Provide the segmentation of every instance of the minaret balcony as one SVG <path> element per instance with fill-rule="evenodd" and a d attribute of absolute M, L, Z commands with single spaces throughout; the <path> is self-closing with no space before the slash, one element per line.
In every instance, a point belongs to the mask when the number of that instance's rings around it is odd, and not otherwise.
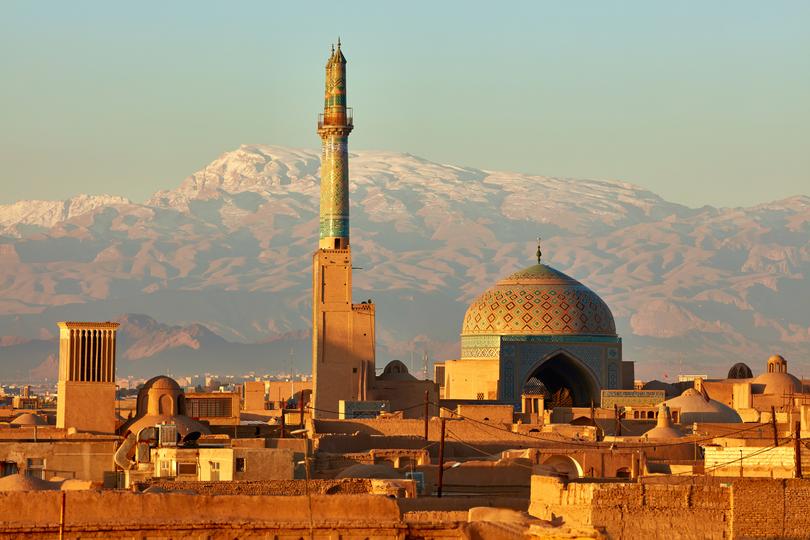
<path fill-rule="evenodd" d="M 329 128 L 338 128 L 353 127 L 353 112 L 352 108 L 347 108 L 343 110 L 333 112 L 323 113 L 318 115 L 318 129 Z"/>

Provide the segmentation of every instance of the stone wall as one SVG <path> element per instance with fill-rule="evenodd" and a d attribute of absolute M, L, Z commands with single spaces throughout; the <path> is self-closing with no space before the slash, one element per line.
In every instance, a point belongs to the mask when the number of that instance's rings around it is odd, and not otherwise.
<path fill-rule="evenodd" d="M 733 530 L 736 538 L 780 538 L 789 539 L 810 538 L 810 480 L 788 479 L 781 480 L 759 479 L 739 479 L 733 481 L 731 493 Z"/>
<path fill-rule="evenodd" d="M 547 477 L 533 476 L 530 514 L 543 519 L 560 519 L 574 526 L 583 525 L 603 528 L 610 538 L 667 538 L 671 540 L 683 540 L 721 538 L 764 538 L 803 539 L 810 538 L 810 480 L 734 479 L 724 483 L 699 477 L 656 477 L 655 483 L 573 482 L 566 484 L 559 480 Z"/>
<path fill-rule="evenodd" d="M 642 539 L 666 537 L 672 540 L 728 539 L 730 511 L 728 489 L 720 486 L 610 483 L 572 483 L 567 486 L 555 479 L 535 476 L 533 480 L 530 513 L 542 519 L 562 518 L 566 523 L 576 526 L 592 526 L 604 529 L 610 538 Z"/>

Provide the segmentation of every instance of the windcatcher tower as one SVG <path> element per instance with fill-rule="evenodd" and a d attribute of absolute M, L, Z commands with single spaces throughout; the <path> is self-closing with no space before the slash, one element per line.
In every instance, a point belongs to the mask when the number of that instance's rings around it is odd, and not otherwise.
<path fill-rule="evenodd" d="M 115 408 L 115 367 L 116 333 L 119 324 L 112 322 L 59 322 L 60 335 L 58 392 L 57 399 L 57 427 L 64 428 L 72 427 L 84 432 L 114 433 L 116 425 Z"/>
<path fill-rule="evenodd" d="M 318 121 L 318 133 L 322 141 L 319 235 L 319 246 L 313 257 L 313 418 L 337 418 L 339 400 L 363 400 L 373 379 L 375 362 L 374 307 L 372 303 L 352 304 L 352 261 L 349 237 L 349 196 L 348 137 L 353 128 L 352 110 L 346 106 L 346 61 L 338 41 L 326 65 L 326 77 L 324 110 Z"/>

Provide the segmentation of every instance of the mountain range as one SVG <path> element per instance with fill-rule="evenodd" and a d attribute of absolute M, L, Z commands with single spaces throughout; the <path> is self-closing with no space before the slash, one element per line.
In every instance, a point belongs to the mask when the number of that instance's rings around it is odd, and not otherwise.
<path fill-rule="evenodd" d="M 671 379 L 685 371 L 720 376 L 735 362 L 744 362 L 760 373 L 770 353 L 782 353 L 792 372 L 800 376 L 810 369 L 810 285 L 810 198 L 803 195 L 746 208 L 685 207 L 627 182 L 549 177 L 440 164 L 407 154 L 360 150 L 350 154 L 352 233 L 355 300 L 373 299 L 377 306 L 378 368 L 395 357 L 420 371 L 424 351 L 433 360 L 458 358 L 461 321 L 469 301 L 504 275 L 533 263 L 536 237 L 543 236 L 544 261 L 588 285 L 609 303 L 623 339 L 625 359 L 635 361 L 637 377 Z M 311 253 L 317 244 L 319 151 L 262 145 L 245 145 L 226 153 L 173 188 L 160 191 L 141 204 L 115 195 L 78 195 L 66 201 L 21 201 L 0 207 L 0 376 L 5 380 L 30 380 L 55 377 L 57 320 L 117 320 L 122 323 L 118 351 L 118 375 L 273 372 L 309 371 Z"/>

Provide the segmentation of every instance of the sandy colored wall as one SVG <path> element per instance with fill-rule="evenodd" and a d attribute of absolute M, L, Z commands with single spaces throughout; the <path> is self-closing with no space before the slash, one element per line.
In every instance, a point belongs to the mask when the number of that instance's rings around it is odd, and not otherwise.
<path fill-rule="evenodd" d="M 430 380 L 385 380 L 375 379 L 373 388 L 369 390 L 368 395 L 369 400 L 382 400 L 390 402 L 390 411 L 401 411 L 404 418 L 413 419 L 424 418 L 424 411 L 425 391 L 428 391 L 428 402 L 434 404 L 439 402 L 438 386 Z M 428 409 L 429 417 L 438 415 L 438 407 L 429 404 Z"/>
<path fill-rule="evenodd" d="M 508 424 L 513 424 L 514 408 L 512 405 L 482 405 L 460 404 L 457 407 L 457 413 L 462 417 L 480 421 Z"/>
<path fill-rule="evenodd" d="M 104 433 L 114 433 L 116 422 L 114 405 L 115 401 L 115 383 L 93 382 L 59 381 L 58 385 L 57 416 L 57 427 L 64 428 L 74 427 L 81 432 Z"/>
<path fill-rule="evenodd" d="M 264 383 L 267 391 L 268 400 L 274 403 L 282 401 L 286 402 L 294 395 L 304 390 L 312 390 L 313 385 L 311 381 L 269 381 Z"/>
<path fill-rule="evenodd" d="M 562 517 L 568 523 L 604 527 L 611 538 L 666 538 L 674 540 L 686 539 L 723 538 L 810 538 L 810 512 L 807 505 L 810 500 L 810 480 L 737 479 L 722 484 L 713 479 L 697 478 L 702 484 L 692 484 L 689 477 L 659 477 L 657 483 L 571 483 L 567 485 L 553 478 L 533 476 L 530 514 L 543 519 L 550 519 L 551 514 Z"/>
<path fill-rule="evenodd" d="M 499 377 L 499 359 L 467 359 L 465 360 L 449 360 L 445 362 L 444 399 L 478 399 L 480 393 L 484 399 L 497 399 L 497 388 Z"/>
<path fill-rule="evenodd" d="M 716 486 L 674 485 L 655 485 L 619 483 L 572 483 L 565 487 L 559 480 L 546 477 L 533 476 L 530 514 L 543 519 L 551 519 L 552 515 L 561 516 L 567 524 L 603 527 L 611 538 L 667 538 L 673 540 L 696 540 L 729 538 L 730 499 L 727 488 Z"/>
<path fill-rule="evenodd" d="M 736 538 L 810 538 L 810 480 L 792 479 L 788 480 L 740 479 L 732 483 L 732 520 L 733 531 Z"/>
<path fill-rule="evenodd" d="M 20 471 L 25 470 L 28 458 L 43 458 L 45 461 L 46 479 L 56 476 L 64 478 L 74 478 L 99 482 L 104 482 L 105 473 L 111 473 L 114 469 L 113 455 L 116 441 L 112 440 L 92 441 L 76 441 L 62 441 L 30 442 L 0 441 L 0 461 L 11 461 L 16 462 Z"/>
<path fill-rule="evenodd" d="M 242 391 L 243 395 L 242 410 L 250 411 L 253 410 L 265 410 L 265 383 L 262 381 L 247 381 L 243 384 Z"/>
<path fill-rule="evenodd" d="M 290 480 L 294 478 L 295 462 L 294 463 L 295 452 L 291 449 L 269 449 L 233 448 L 233 459 L 245 458 L 245 472 L 237 472 L 234 468 L 233 479 L 238 480 Z"/>
<path fill-rule="evenodd" d="M 309 527 L 310 517 L 307 497 L 296 496 L 286 497 L 237 495 L 227 496 L 193 495 L 169 493 L 157 494 L 138 494 L 126 492 L 75 491 L 66 493 L 66 538 L 89 537 L 119 537 L 136 532 L 142 534 L 157 530 L 160 538 L 200 538 L 200 527 L 211 535 L 220 529 L 243 538 L 255 535 L 259 531 L 304 536 Z M 371 539 L 396 537 L 396 533 L 402 528 L 397 502 L 384 496 L 358 495 L 331 496 L 312 495 L 312 523 L 318 534 L 322 535 L 331 530 L 344 535 L 348 533 Z M 53 538 L 58 529 L 61 492 L 0 492 L 0 533 L 29 538 Z M 223 536 L 206 536 L 217 539 Z"/>
<path fill-rule="evenodd" d="M 737 447 L 708 446 L 704 447 L 704 464 L 706 470 L 711 470 L 711 474 L 715 476 L 734 476 L 776 478 L 793 478 L 795 470 L 795 454 L 794 449 L 791 445 L 774 448 L 752 447 L 735 446 Z M 810 459 L 810 451 L 805 451 L 801 454 L 804 460 Z M 803 466 L 803 469 L 810 469 L 810 467 Z"/>

